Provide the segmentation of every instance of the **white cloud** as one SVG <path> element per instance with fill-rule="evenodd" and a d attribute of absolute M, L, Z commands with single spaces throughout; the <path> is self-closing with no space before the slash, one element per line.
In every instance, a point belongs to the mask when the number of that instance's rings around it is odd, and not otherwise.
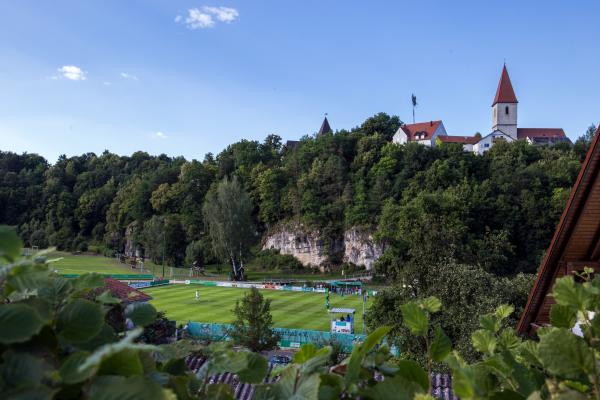
<path fill-rule="evenodd" d="M 122 73 L 121 71 L 120 76 L 125 79 L 129 79 L 137 81 L 139 80 L 137 76 L 133 75 L 123 72 Z"/>
<path fill-rule="evenodd" d="M 209 7 L 207 6 L 202 8 L 204 11 L 213 15 L 221 22 L 231 23 L 232 22 L 239 17 L 239 13 L 236 9 L 227 7 Z"/>
<path fill-rule="evenodd" d="M 103 85 L 108 86 L 112 85 L 111 84 L 111 82 L 107 81 L 105 81 L 104 80 Z"/>
<path fill-rule="evenodd" d="M 233 22 L 239 17 L 239 13 L 236 9 L 227 7 L 213 7 L 205 6 L 200 9 L 196 8 L 189 9 L 187 17 L 183 18 L 181 15 L 175 16 L 175 22 L 182 22 L 190 29 L 202 29 L 215 27 L 215 19 L 220 22 L 229 23 Z"/>
<path fill-rule="evenodd" d="M 58 68 L 58 70 L 62 75 L 64 77 L 67 79 L 77 81 L 84 80 L 88 77 L 86 77 L 86 72 L 85 72 L 78 67 L 72 65 L 69 65 Z"/>
<path fill-rule="evenodd" d="M 164 139 L 168 138 L 168 134 L 167 136 L 164 132 L 158 131 L 156 132 L 155 132 L 153 136 L 156 138 L 163 139 Z"/>

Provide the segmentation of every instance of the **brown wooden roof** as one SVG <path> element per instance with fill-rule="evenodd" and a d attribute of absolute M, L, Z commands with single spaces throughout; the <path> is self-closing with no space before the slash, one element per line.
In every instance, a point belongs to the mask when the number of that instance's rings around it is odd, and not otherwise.
<path fill-rule="evenodd" d="M 555 279 L 587 266 L 599 268 L 600 255 L 600 127 L 595 135 L 588 152 L 552 240 L 543 260 L 534 285 L 530 293 L 526 307 L 520 320 L 517 329 L 520 334 L 533 334 L 538 327 L 549 323 L 549 312 L 554 300 L 547 295 L 552 291 L 552 287 Z"/>

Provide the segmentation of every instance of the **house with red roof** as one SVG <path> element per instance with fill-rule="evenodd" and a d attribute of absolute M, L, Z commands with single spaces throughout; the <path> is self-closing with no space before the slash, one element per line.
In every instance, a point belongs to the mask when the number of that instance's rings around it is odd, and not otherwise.
<path fill-rule="evenodd" d="M 411 124 L 402 124 L 393 137 L 393 143 L 401 144 L 405 144 L 409 142 L 416 142 L 428 146 L 435 146 L 437 137 L 447 136 L 445 128 L 441 120 L 434 121 L 422 122 Z"/>
<path fill-rule="evenodd" d="M 433 146 L 445 143 L 457 143 L 462 144 L 465 151 L 473 152 L 480 155 L 492 148 L 494 144 L 502 141 L 511 142 L 517 140 L 524 140 L 533 145 L 551 145 L 561 142 L 570 142 L 562 128 L 518 128 L 518 101 L 507 70 L 504 64 L 492 106 L 492 129 L 490 133 L 484 136 L 479 135 L 469 136 L 448 136 L 441 120 L 402 125 L 393 137 L 393 143 L 403 144 L 409 142 L 416 142 L 429 146 Z"/>

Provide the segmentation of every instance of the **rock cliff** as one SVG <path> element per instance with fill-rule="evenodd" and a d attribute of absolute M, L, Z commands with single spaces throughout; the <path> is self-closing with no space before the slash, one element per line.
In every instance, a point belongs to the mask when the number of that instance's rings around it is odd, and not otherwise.
<path fill-rule="evenodd" d="M 366 270 L 371 270 L 375 262 L 383 253 L 385 249 L 383 245 L 375 242 L 372 235 L 364 231 L 354 228 L 352 228 L 344 232 L 344 255 L 343 260 L 346 262 L 361 266 L 365 266 Z"/>
<path fill-rule="evenodd" d="M 343 261 L 357 265 L 364 265 L 368 271 L 382 254 L 384 249 L 380 244 L 375 243 L 371 235 L 355 228 L 349 229 L 344 233 L 344 237 L 333 243 L 327 248 L 318 231 L 310 231 L 301 226 L 281 226 L 272 231 L 263 241 L 263 250 L 276 249 L 282 254 L 288 254 L 297 258 L 303 265 L 319 267 L 324 265 L 328 259 L 328 255 L 335 254 L 342 255 Z"/>

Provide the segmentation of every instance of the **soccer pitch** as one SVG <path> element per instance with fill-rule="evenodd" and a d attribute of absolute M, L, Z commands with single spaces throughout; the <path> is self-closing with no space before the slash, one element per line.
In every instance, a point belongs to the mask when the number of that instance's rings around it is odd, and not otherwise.
<path fill-rule="evenodd" d="M 242 297 L 248 289 L 200 286 L 196 285 L 170 285 L 142 290 L 154 298 L 150 302 L 160 311 L 164 311 L 168 318 L 184 323 L 188 321 L 222 323 L 230 323 L 234 320 L 233 311 L 236 300 Z M 325 293 L 319 293 L 268 290 L 260 290 L 264 297 L 272 300 L 271 305 L 274 327 L 329 331 L 330 317 L 325 306 Z M 352 295 L 341 296 L 331 293 L 330 298 L 331 307 L 355 308 L 355 333 L 362 333 L 362 296 Z M 199 302 L 195 300 L 195 293 L 198 289 L 200 296 Z"/>

